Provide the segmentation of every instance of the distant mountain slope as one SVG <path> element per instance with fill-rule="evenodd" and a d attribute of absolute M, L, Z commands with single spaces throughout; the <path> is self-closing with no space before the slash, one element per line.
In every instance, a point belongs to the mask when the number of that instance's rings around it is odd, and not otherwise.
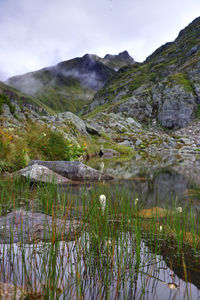
<path fill-rule="evenodd" d="M 179 128 L 188 124 L 198 113 L 200 109 L 200 42 L 200 16 L 181 31 L 175 41 L 166 44 L 157 49 L 153 54 L 148 57 L 144 63 L 136 63 L 132 66 L 124 67 L 95 95 L 94 99 L 85 112 L 93 115 L 97 112 L 102 111 L 120 113 L 126 116 L 130 116 L 147 123 L 154 121 L 158 121 L 163 126 L 167 128 Z"/>
<path fill-rule="evenodd" d="M 29 109 L 38 113 L 42 114 L 51 113 L 49 114 L 55 113 L 38 99 L 27 95 L 10 86 L 7 85 L 0 81 L 0 96 L 2 95 L 6 95 L 11 103 L 16 103 L 21 106 L 23 106 Z M 1 104 L 3 104 L 4 103 L 0 103 Z"/>
<path fill-rule="evenodd" d="M 112 56 L 107 55 L 107 58 L 103 59 L 95 55 L 86 54 L 86 55 L 66 61 L 60 63 L 55 66 L 45 68 L 38 71 L 32 72 L 19 76 L 12 77 L 6 81 L 6 83 L 29 95 L 36 97 L 42 102 L 56 112 L 68 110 L 74 112 L 78 112 L 86 103 L 90 103 L 95 93 L 104 86 L 104 84 L 117 72 L 113 69 L 117 69 L 124 65 L 134 63 L 134 61 L 126 51 L 118 55 Z"/>

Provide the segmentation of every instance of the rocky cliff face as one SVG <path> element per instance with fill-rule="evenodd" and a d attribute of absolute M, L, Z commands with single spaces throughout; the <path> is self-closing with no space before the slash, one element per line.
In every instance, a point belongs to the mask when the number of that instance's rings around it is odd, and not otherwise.
<path fill-rule="evenodd" d="M 118 69 L 122 66 L 133 63 L 135 61 L 129 56 L 128 52 L 124 51 L 118 55 L 107 55 L 107 58 L 101 58 L 95 55 L 87 54 L 81 57 L 62 62 L 55 66 L 49 67 L 35 72 L 31 72 L 20 76 L 13 77 L 7 80 L 7 84 L 31 96 L 37 97 L 42 102 L 57 112 L 66 111 L 78 112 L 83 106 L 91 101 L 95 93 L 104 86 L 107 81 L 116 73 L 115 69 Z"/>
<path fill-rule="evenodd" d="M 117 71 L 118 70 L 123 67 L 126 66 L 135 64 L 135 60 L 131 57 L 127 51 L 122 51 L 124 52 L 121 52 L 117 55 L 113 55 L 107 54 L 103 59 L 104 64 Z"/>
<path fill-rule="evenodd" d="M 117 73 L 95 96 L 93 101 L 85 112 L 95 114 L 95 108 L 97 112 L 102 111 L 120 113 L 125 116 L 135 118 L 142 122 L 150 123 L 155 121 L 167 128 L 174 129 L 186 126 L 190 122 L 198 115 L 200 99 L 200 41 L 199 37 L 200 27 L 200 16 L 181 31 L 175 41 L 162 46 L 146 59 L 144 63 L 135 63 L 134 65 L 121 68 Z"/>

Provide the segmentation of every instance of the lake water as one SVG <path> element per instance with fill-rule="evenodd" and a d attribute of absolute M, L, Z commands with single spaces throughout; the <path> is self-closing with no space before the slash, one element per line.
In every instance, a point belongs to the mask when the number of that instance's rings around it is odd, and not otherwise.
<path fill-rule="evenodd" d="M 2 282 L 10 282 L 22 287 L 29 277 L 30 283 L 38 292 L 43 289 L 43 285 L 49 272 L 53 269 L 55 278 L 59 278 L 56 283 L 59 287 L 58 295 L 51 299 L 153 299 L 181 299 L 195 300 L 200 299 L 200 251 L 188 253 L 187 250 L 184 254 L 177 252 L 177 245 L 163 237 L 160 243 L 159 256 L 156 241 L 154 246 L 153 236 L 147 231 L 143 232 L 139 245 L 139 255 L 136 249 L 134 229 L 124 231 L 116 227 L 117 235 L 112 241 L 102 238 L 103 243 L 100 249 L 101 253 L 95 257 L 92 249 L 94 242 L 90 232 L 85 232 L 77 241 L 61 242 L 57 244 L 56 249 L 49 243 L 40 242 L 34 245 L 29 244 L 25 245 L 15 244 L 10 245 L 1 243 L 0 248 L 0 274 Z M 70 214 L 77 218 L 81 217 L 83 205 L 90 206 L 91 201 L 102 193 L 106 195 L 108 200 L 114 207 L 125 196 L 131 204 L 130 207 L 135 205 L 134 201 L 136 197 L 140 200 L 138 206 L 141 210 L 156 207 L 169 208 L 189 206 L 192 210 L 197 224 L 199 227 L 200 213 L 200 199 L 198 195 L 190 197 L 199 187 L 196 181 L 170 167 L 146 168 L 135 168 L 133 160 L 123 162 L 104 160 L 105 166 L 105 172 L 115 176 L 114 180 L 107 182 L 76 184 L 59 188 L 59 192 L 61 199 L 64 194 L 71 208 Z M 94 159 L 87 163 L 92 166 L 98 168 L 102 160 Z M 38 204 L 34 209 L 46 212 L 42 205 Z M 53 263 L 48 259 L 56 251 Z M 90 253 L 89 260 L 80 253 Z M 110 266 L 107 258 L 112 251 Z M 80 247 L 84 247 L 84 252 L 80 251 Z M 23 200 L 21 206 L 23 207 Z"/>

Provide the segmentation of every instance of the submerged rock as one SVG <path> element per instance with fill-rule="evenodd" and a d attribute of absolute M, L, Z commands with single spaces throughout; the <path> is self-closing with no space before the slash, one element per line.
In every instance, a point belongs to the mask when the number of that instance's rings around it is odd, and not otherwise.
<path fill-rule="evenodd" d="M 55 172 L 65 177 L 69 178 L 73 180 L 99 180 L 100 172 L 78 161 L 46 161 L 34 160 L 29 163 L 29 167 L 35 164 L 39 164 L 40 165 L 45 166 Z M 102 174 L 101 177 L 102 180 L 110 180 L 114 178 L 108 175 Z"/>
<path fill-rule="evenodd" d="M 49 168 L 36 163 L 34 164 L 29 166 L 14 173 L 13 175 L 19 175 L 28 179 L 32 182 L 51 183 L 60 184 L 64 184 L 69 183 L 70 180 L 60 175 L 49 169 Z"/>
<path fill-rule="evenodd" d="M 73 240 L 75 236 L 79 232 L 82 223 L 78 221 L 74 220 L 67 220 L 58 218 L 41 213 L 37 213 L 26 211 L 17 211 L 17 210 L 9 213 L 5 216 L 0 217 L 0 235 L 1 243 L 15 243 L 20 242 L 27 243 L 31 243 L 35 241 L 49 241 L 53 239 L 60 240 Z"/>
<path fill-rule="evenodd" d="M 12 285 L 12 284 L 0 282 L 0 291 L 1 299 L 10 300 L 14 300 L 12 299 L 19 300 L 24 299 L 25 293 L 25 291 L 20 287 Z"/>

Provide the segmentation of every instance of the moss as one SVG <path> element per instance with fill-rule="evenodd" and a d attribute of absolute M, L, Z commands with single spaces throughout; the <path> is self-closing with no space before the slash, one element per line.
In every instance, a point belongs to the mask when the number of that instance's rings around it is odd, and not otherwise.
<path fill-rule="evenodd" d="M 191 92 L 191 93 L 195 94 L 193 87 L 186 73 L 183 73 L 179 72 L 181 73 L 176 73 L 171 75 L 168 77 L 168 81 L 169 83 L 173 83 L 177 84 L 182 85 L 187 92 Z"/>
<path fill-rule="evenodd" d="M 91 118 L 93 117 L 98 113 L 106 110 L 113 105 L 109 104 L 104 104 L 102 105 L 101 105 L 96 108 L 91 112 L 85 116 L 84 115 L 85 120 L 87 118 Z"/>
<path fill-rule="evenodd" d="M 12 114 L 16 113 L 15 112 L 15 105 L 13 105 L 8 97 L 9 96 L 3 95 L 5 94 L 0 94 L 0 115 L 2 112 L 2 106 L 3 104 L 7 104 L 9 107 L 11 115 Z"/>

